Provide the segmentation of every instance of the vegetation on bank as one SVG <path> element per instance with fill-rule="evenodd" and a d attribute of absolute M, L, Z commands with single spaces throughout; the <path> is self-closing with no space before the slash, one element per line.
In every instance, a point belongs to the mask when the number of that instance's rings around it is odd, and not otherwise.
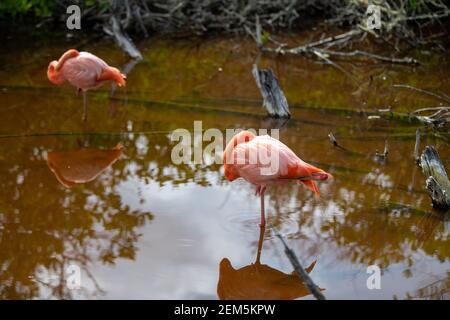
<path fill-rule="evenodd" d="M 315 18 L 319 21 L 325 21 L 340 25 L 349 25 L 360 24 L 363 19 L 367 17 L 368 6 L 375 5 L 381 9 L 382 31 L 388 32 L 397 31 L 404 31 L 407 25 L 423 26 L 423 23 L 435 22 L 439 19 L 448 17 L 450 13 L 447 3 L 442 0 L 313 0 L 306 1 L 294 0 L 251 0 L 245 1 L 233 0 L 77 0 L 1 0 L 0 5 L 0 17 L 11 19 L 22 17 L 66 19 L 66 7 L 75 4 L 81 8 L 83 19 L 94 21 L 98 23 L 105 22 L 111 15 L 115 15 L 120 21 L 123 28 L 138 33 L 147 32 L 192 32 L 196 34 L 201 34 L 212 31 L 231 32 L 244 32 L 247 27 L 254 26 L 258 17 L 263 28 L 271 31 L 282 28 L 291 28 L 304 25 L 307 19 Z"/>
<path fill-rule="evenodd" d="M 137 40 L 161 33 L 188 37 L 209 34 L 244 34 L 252 36 L 263 51 L 279 54 L 287 54 L 302 55 L 329 62 L 329 58 L 353 58 L 363 57 L 384 62 L 413 64 L 418 62 L 410 58 L 382 57 L 357 51 L 342 52 L 342 48 L 352 48 L 352 44 L 367 39 L 381 43 L 391 49 L 393 54 L 398 55 L 405 46 L 440 45 L 448 38 L 444 22 L 450 15 L 450 9 L 444 0 L 311 0 L 305 1 L 293 0 L 112 0 L 4 0 L 0 2 L 0 19 L 12 21 L 22 21 L 29 18 L 39 20 L 38 25 L 64 22 L 68 17 L 66 10 L 68 6 L 76 4 L 80 7 L 83 26 L 87 25 L 100 32 L 112 37 L 132 58 L 142 58 L 128 34 Z M 299 47 L 294 47 L 271 35 L 283 30 L 296 29 L 308 30 L 320 23 L 336 25 L 344 28 L 346 32 L 339 35 L 332 34 L 330 38 L 312 42 Z M 377 19 L 374 15 L 373 5 L 375 4 L 379 19 L 375 29 L 368 25 L 369 19 Z"/>

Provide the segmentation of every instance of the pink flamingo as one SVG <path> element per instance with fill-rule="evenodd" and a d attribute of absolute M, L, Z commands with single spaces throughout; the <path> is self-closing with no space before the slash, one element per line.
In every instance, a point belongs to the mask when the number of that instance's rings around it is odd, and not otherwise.
<path fill-rule="evenodd" d="M 49 64 L 47 72 L 48 79 L 55 85 L 61 85 L 65 80 L 78 89 L 78 94 L 81 90 L 83 93 L 83 119 L 87 120 L 87 109 L 86 94 L 87 90 L 98 88 L 108 81 L 113 81 L 119 86 L 125 86 L 126 82 L 125 83 L 126 76 L 120 72 L 117 68 L 111 67 L 108 64 L 98 57 L 88 52 L 79 52 L 74 49 L 68 49 L 61 57 L 58 61 L 54 60 Z"/>
<path fill-rule="evenodd" d="M 264 198 L 264 193 L 268 185 L 288 183 L 293 182 L 302 183 L 315 192 L 315 196 L 319 196 L 319 190 L 314 180 L 326 180 L 332 177 L 330 174 L 303 161 L 288 147 L 279 141 L 267 135 L 261 136 L 256 136 L 252 133 L 248 131 L 242 131 L 233 137 L 227 145 L 224 155 L 224 173 L 229 182 L 241 177 L 256 186 L 256 194 L 260 195 L 261 205 L 261 216 L 260 225 L 265 227 Z M 266 160 L 260 155 L 267 154 Z"/>

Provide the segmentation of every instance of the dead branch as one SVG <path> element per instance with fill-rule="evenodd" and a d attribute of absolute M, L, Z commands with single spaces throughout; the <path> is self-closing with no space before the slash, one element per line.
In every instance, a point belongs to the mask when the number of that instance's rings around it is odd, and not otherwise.
<path fill-rule="evenodd" d="M 416 137 L 414 151 L 414 158 L 417 164 L 421 163 L 420 162 L 419 147 L 420 149 L 420 130 L 419 127 L 416 131 Z"/>
<path fill-rule="evenodd" d="M 333 144 L 333 146 L 341 150 L 346 152 L 351 155 L 356 156 L 365 156 L 365 154 L 348 149 L 344 147 L 339 144 L 336 138 L 332 132 L 331 131 L 328 135 L 329 138 L 331 143 Z"/>
<path fill-rule="evenodd" d="M 385 140 L 385 144 L 383 153 L 381 153 L 377 150 L 376 149 L 375 157 L 379 160 L 386 161 L 389 151 L 388 144 L 387 140 Z"/>
<path fill-rule="evenodd" d="M 401 84 L 394 84 L 393 87 L 398 88 L 403 88 L 419 92 L 427 95 L 432 96 L 438 99 L 450 104 L 450 97 L 444 94 L 440 94 L 427 90 L 414 87 L 409 85 Z M 416 112 L 424 111 L 426 109 L 419 109 L 421 110 L 417 110 Z"/>
<path fill-rule="evenodd" d="M 365 51 L 357 50 L 352 51 L 348 52 L 333 51 L 326 49 L 320 49 L 323 53 L 331 56 L 340 57 L 364 57 L 388 63 L 397 64 L 402 64 L 417 65 L 421 63 L 419 61 L 410 57 L 398 58 L 382 56 L 377 54 L 370 53 Z"/>
<path fill-rule="evenodd" d="M 286 118 L 290 118 L 289 106 L 286 98 L 279 84 L 279 82 L 270 68 L 265 70 L 263 69 L 259 70 L 255 63 L 253 66 L 252 73 L 263 98 L 263 105 L 266 109 L 269 115 L 273 117 Z"/>
<path fill-rule="evenodd" d="M 142 55 L 138 49 L 135 46 L 130 38 L 124 33 L 120 24 L 117 18 L 112 14 L 110 18 L 109 26 L 105 25 L 103 27 L 104 32 L 113 37 L 118 45 L 122 48 L 122 50 L 126 52 L 131 58 L 140 60 L 143 59 Z"/>
<path fill-rule="evenodd" d="M 381 0 L 374 2 L 381 10 L 381 28 L 376 30 L 367 27 L 367 9 L 371 1 L 318 0 L 310 1 L 261 0 L 243 1 L 202 0 L 194 1 L 170 0 L 109 0 L 109 6 L 105 6 L 103 1 L 97 0 L 92 7 L 83 12 L 83 19 L 99 21 L 108 26 L 106 32 L 114 37 L 124 50 L 129 47 L 120 35 L 116 36 L 110 21 L 113 15 L 123 35 L 134 33 L 146 37 L 151 33 L 177 34 L 183 36 L 202 35 L 213 32 L 233 34 L 250 34 L 262 51 L 280 54 L 301 55 L 313 58 L 326 59 L 340 58 L 349 59 L 362 58 L 390 63 L 409 64 L 413 65 L 419 62 L 409 57 L 400 58 L 384 56 L 360 50 L 341 50 L 336 48 L 348 47 L 369 37 L 388 43 L 398 51 L 400 40 L 415 46 L 432 42 L 433 37 L 421 30 L 431 23 L 439 24 L 441 19 L 450 16 L 450 10 L 443 0 L 427 0 L 427 13 L 411 7 L 408 1 Z M 289 47 L 275 39 L 269 32 L 292 27 L 303 23 L 301 18 L 313 14 L 327 16 L 326 22 L 353 27 L 337 36 L 330 36 L 299 46 Z M 138 56 L 132 48 L 126 52 L 134 57 Z"/>
<path fill-rule="evenodd" d="M 333 133 L 331 131 L 328 135 L 329 138 L 331 143 L 334 145 L 332 146 L 339 147 L 340 147 Z"/>
<path fill-rule="evenodd" d="M 325 296 L 322 293 L 320 289 L 313 281 L 309 275 L 302 266 L 299 261 L 295 253 L 286 243 L 283 238 L 274 227 L 272 229 L 274 233 L 281 241 L 284 247 L 286 256 L 287 256 L 299 278 L 303 281 L 308 289 L 313 295 L 317 300 L 326 300 Z"/>
<path fill-rule="evenodd" d="M 438 107 L 431 110 L 436 112 L 429 115 L 418 115 L 419 111 L 415 111 L 410 113 L 405 113 L 392 111 L 390 108 L 384 109 L 378 109 L 378 113 L 385 118 L 390 119 L 396 119 L 401 121 L 416 122 L 427 125 L 432 125 L 435 127 L 445 127 L 450 121 L 450 107 Z M 420 109 L 425 112 L 428 108 L 426 109 Z"/>
<path fill-rule="evenodd" d="M 421 157 L 421 166 L 425 176 L 427 177 L 426 182 L 426 186 L 429 194 L 432 200 L 433 206 L 440 209 L 450 209 L 450 182 L 447 175 L 446 171 L 441 161 L 438 153 L 433 146 L 426 146 L 424 151 Z"/>

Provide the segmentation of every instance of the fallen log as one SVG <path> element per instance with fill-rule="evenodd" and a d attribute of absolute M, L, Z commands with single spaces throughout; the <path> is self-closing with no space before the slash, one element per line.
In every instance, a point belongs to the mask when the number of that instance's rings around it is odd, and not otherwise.
<path fill-rule="evenodd" d="M 259 69 L 255 63 L 253 66 L 252 73 L 263 98 L 263 105 L 266 109 L 268 114 L 272 117 L 285 118 L 290 118 L 289 106 L 286 98 L 279 84 L 279 82 L 270 68 L 266 69 Z"/>
<path fill-rule="evenodd" d="M 426 181 L 426 186 L 430 197 L 435 208 L 447 210 L 450 209 L 450 183 L 445 169 L 439 157 L 439 154 L 433 146 L 426 146 L 421 156 L 420 166 L 421 166 L 423 172 L 427 178 Z"/>

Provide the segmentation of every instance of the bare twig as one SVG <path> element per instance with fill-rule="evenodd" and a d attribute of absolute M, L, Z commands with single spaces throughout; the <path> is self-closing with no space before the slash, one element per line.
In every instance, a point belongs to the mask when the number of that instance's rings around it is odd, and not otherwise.
<path fill-rule="evenodd" d="M 430 115 L 424 116 L 426 115 L 418 115 L 417 111 L 409 113 L 396 112 L 389 109 L 378 109 L 379 114 L 386 118 L 395 119 L 403 121 L 416 122 L 428 125 L 432 125 L 436 127 L 446 127 L 449 122 L 450 124 L 450 109 L 447 107 L 441 107 L 434 110 L 439 110 L 434 113 Z"/>
<path fill-rule="evenodd" d="M 428 90 L 417 88 L 409 85 L 401 84 L 394 84 L 393 87 L 398 88 L 403 88 L 419 92 L 427 95 L 432 96 L 438 99 L 450 104 L 450 97 L 444 94 L 442 94 L 442 95 Z"/>
<path fill-rule="evenodd" d="M 348 52 L 333 51 L 326 49 L 321 49 L 322 52 L 332 56 L 347 57 L 355 57 L 360 56 L 388 63 L 397 64 L 406 64 L 415 65 L 419 64 L 419 61 L 410 57 L 398 58 L 388 57 L 375 54 L 360 50 L 356 50 Z"/>
<path fill-rule="evenodd" d="M 334 145 L 332 146 L 339 147 L 340 147 L 333 133 L 331 131 L 328 135 L 329 138 L 331 143 Z"/>
<path fill-rule="evenodd" d="M 416 137 L 414 151 L 414 158 L 417 164 L 419 164 L 420 160 L 419 150 L 420 146 L 420 130 L 419 127 L 416 131 Z"/>
<path fill-rule="evenodd" d="M 388 144 L 387 140 L 385 140 L 385 144 L 383 153 L 379 153 L 377 149 L 375 155 L 378 159 L 384 160 L 383 161 L 387 160 L 388 152 L 389 154 Z"/>

